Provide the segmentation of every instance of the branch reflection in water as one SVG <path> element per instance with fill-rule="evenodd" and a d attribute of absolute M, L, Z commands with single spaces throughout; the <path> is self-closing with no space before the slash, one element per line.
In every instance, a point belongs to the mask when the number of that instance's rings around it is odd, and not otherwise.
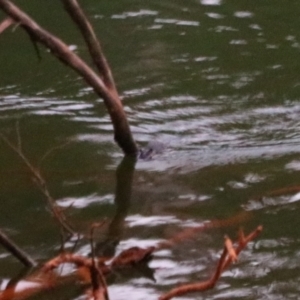
<path fill-rule="evenodd" d="M 124 223 L 130 207 L 130 202 L 132 190 L 132 185 L 136 162 L 136 158 L 127 156 L 125 156 L 120 163 L 116 171 L 116 186 L 114 204 L 115 202 L 115 214 L 109 225 L 108 230 L 106 237 L 103 241 L 96 242 L 95 251 L 95 255 L 98 256 L 112 257 L 115 254 L 116 248 L 120 241 L 122 237 L 124 230 Z"/>

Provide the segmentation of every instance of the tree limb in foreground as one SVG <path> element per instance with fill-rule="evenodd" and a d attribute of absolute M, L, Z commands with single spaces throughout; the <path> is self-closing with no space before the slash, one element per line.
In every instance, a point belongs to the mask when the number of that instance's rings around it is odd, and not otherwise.
<path fill-rule="evenodd" d="M 177 287 L 173 289 L 159 298 L 159 300 L 168 300 L 175 297 L 189 293 L 194 292 L 202 292 L 213 288 L 217 282 L 220 277 L 222 273 L 231 263 L 237 259 L 237 255 L 246 247 L 248 243 L 254 239 L 260 234 L 262 230 L 262 226 L 258 226 L 255 230 L 245 237 L 243 231 L 240 231 L 239 235 L 238 246 L 234 247 L 228 237 L 225 237 L 224 248 L 222 254 L 220 258 L 215 272 L 210 279 L 200 282 L 189 284 L 185 284 Z"/>
<path fill-rule="evenodd" d="M 118 256 L 113 259 L 106 257 L 97 257 L 97 264 L 94 259 L 83 256 L 65 252 L 50 260 L 28 277 L 25 278 L 26 281 L 39 283 L 32 289 L 26 289 L 22 291 L 16 291 L 14 287 L 8 288 L 4 291 L 0 293 L 0 300 L 10 300 L 14 297 L 20 299 L 26 299 L 43 290 L 47 290 L 54 287 L 62 284 L 70 280 L 74 281 L 75 278 L 62 277 L 53 271 L 63 264 L 70 263 L 74 265 L 77 271 L 76 278 L 81 280 L 85 285 L 89 284 L 88 295 L 90 296 L 86 299 L 100 300 L 108 300 L 108 293 L 105 281 L 101 280 L 101 276 L 106 276 L 119 270 L 126 269 L 136 266 L 143 263 L 147 263 L 151 259 L 153 252 L 161 249 L 161 247 L 157 247 L 149 247 L 145 249 L 135 247 L 122 251 Z M 219 279 L 222 273 L 232 262 L 236 260 L 238 254 L 246 247 L 248 243 L 254 240 L 262 232 L 262 226 L 259 226 L 248 235 L 246 237 L 241 229 L 236 247 L 227 236 L 225 237 L 224 248 L 214 273 L 208 280 L 200 282 L 182 285 L 175 288 L 160 297 L 159 300 L 166 300 L 192 292 L 203 292 L 214 287 Z M 93 283 L 93 277 L 97 280 Z"/>
<path fill-rule="evenodd" d="M 104 55 L 99 41 L 97 38 L 92 26 L 86 17 L 83 11 L 76 0 L 61 0 L 63 3 L 66 10 L 69 14 L 74 22 L 78 27 L 87 45 L 90 54 L 93 61 L 99 72 L 101 77 L 102 77 L 105 84 L 112 92 L 118 94 L 116 88 L 111 70 Z"/>
<path fill-rule="evenodd" d="M 8 237 L 1 229 L 0 231 L 0 244 L 7 249 L 7 250 L 27 267 L 33 267 L 37 265 L 37 263 L 23 250 L 10 239 Z"/>
<path fill-rule="evenodd" d="M 114 139 L 126 155 L 137 156 L 138 152 L 137 146 L 133 138 L 123 106 L 115 86 L 110 69 L 105 59 L 103 52 L 90 24 L 78 4 L 76 0 L 62 0 L 73 20 L 84 34 L 92 57 L 98 68 L 102 76 L 102 78 L 95 73 L 80 57 L 70 50 L 66 43 L 43 28 L 17 6 L 9 0 L 0 0 L 0 7 L 6 14 L 23 28 L 29 35 L 29 36 L 49 49 L 54 56 L 74 70 L 94 89 L 95 93 L 103 99 L 110 116 L 114 129 Z"/>

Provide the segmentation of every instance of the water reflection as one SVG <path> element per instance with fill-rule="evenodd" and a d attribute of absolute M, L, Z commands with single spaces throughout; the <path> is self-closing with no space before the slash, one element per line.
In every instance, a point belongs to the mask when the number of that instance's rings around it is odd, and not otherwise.
<path fill-rule="evenodd" d="M 299 269 L 297 262 L 299 255 L 299 190 L 270 196 L 270 191 L 299 185 L 299 112 L 299 5 L 295 1 L 283 6 L 281 1 L 251 3 L 216 0 L 183 1 L 157 0 L 143 3 L 134 0 L 130 2 L 92 3 L 87 5 L 114 71 L 136 140 L 141 146 L 156 138 L 167 145 L 167 149 L 150 161 L 124 164 L 124 176 L 117 175 L 116 195 L 113 186 L 115 175 L 111 170 L 117 167 L 121 154 L 112 139 L 112 127 L 105 111 L 96 109 L 90 100 L 100 102 L 94 98 L 92 89 L 80 84 L 78 79 L 58 67 L 45 55 L 42 63 L 35 66 L 24 43 L 17 44 L 18 55 L 10 49 L 5 53 L 2 46 L 1 65 L 5 73 L 2 78 L 0 109 L 2 126 L 11 130 L 10 121 L 24 116 L 29 125 L 24 127 L 27 148 L 32 156 L 36 157 L 58 141 L 73 140 L 76 148 L 64 155 L 59 155 L 45 167 L 55 193 L 60 195 L 58 203 L 64 208 L 73 203 L 70 214 L 85 224 L 104 216 L 111 218 L 111 223 L 97 240 L 99 253 L 116 253 L 133 245 L 146 246 L 155 244 L 186 226 L 196 226 L 207 220 L 231 216 L 242 210 L 253 213 L 250 225 L 265 224 L 265 234 L 245 252 L 240 262 L 227 272 L 215 290 L 195 297 L 209 299 L 297 299 L 299 292 Z M 153 297 L 180 281 L 197 280 L 207 275 L 218 256 L 222 237 L 229 228 L 202 235 L 169 251 L 157 253 L 150 265 L 155 270 L 156 284 L 148 277 L 127 275 L 112 286 L 113 297 L 121 299 L 126 291 L 134 299 Z M 45 220 L 39 200 L 32 202 L 31 185 L 14 179 L 23 172 L 14 167 L 10 155 L 1 148 L 3 159 L 1 167 L 2 223 L 20 240 L 24 229 L 42 234 L 40 239 L 26 237 L 24 243 L 39 258 L 51 255 L 58 235 L 49 233 L 52 222 Z M 79 55 L 85 55 L 81 41 L 71 40 Z M 1 253 L 2 270 L 11 270 L 11 262 L 6 263 L 7 256 Z M 64 27 L 55 29 L 71 39 L 74 33 Z M 34 214 L 43 230 L 21 213 Z M 77 252 L 86 254 L 91 250 L 85 241 Z M 75 244 L 71 240 L 67 248 Z"/>
<path fill-rule="evenodd" d="M 104 240 L 96 243 L 95 250 L 95 254 L 98 256 L 102 256 L 109 257 L 114 256 L 117 246 L 122 238 L 124 230 L 124 224 L 130 207 L 130 203 L 134 171 L 135 169 L 136 159 L 129 157 L 124 157 L 118 167 L 116 171 L 116 189 L 114 202 L 115 208 L 115 214 L 108 227 L 108 231 Z"/>

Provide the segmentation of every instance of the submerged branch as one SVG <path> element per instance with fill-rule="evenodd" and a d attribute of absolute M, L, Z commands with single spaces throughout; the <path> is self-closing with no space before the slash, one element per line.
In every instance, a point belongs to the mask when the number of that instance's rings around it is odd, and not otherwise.
<path fill-rule="evenodd" d="M 155 248 L 159 249 L 168 248 L 173 246 L 174 245 L 189 239 L 193 238 L 198 233 L 209 229 L 213 229 L 231 226 L 235 226 L 244 222 L 250 219 L 251 217 L 251 212 L 241 212 L 229 218 L 221 220 L 218 219 L 203 223 L 202 225 L 194 227 L 188 227 L 177 233 L 172 237 L 169 239 L 165 241 L 160 242 L 158 246 Z"/>

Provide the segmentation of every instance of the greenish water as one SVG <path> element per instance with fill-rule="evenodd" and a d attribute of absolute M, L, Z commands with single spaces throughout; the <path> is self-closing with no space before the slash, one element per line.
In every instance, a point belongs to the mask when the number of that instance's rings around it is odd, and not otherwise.
<path fill-rule="evenodd" d="M 187 299 L 299 299 L 299 225 L 299 195 L 297 189 L 270 194 L 277 190 L 300 185 L 299 133 L 300 95 L 300 45 L 299 22 L 300 7 L 298 1 L 226 1 L 218 0 L 184 1 L 172 0 L 136 1 L 82 1 L 94 25 L 112 69 L 136 140 L 142 147 L 154 139 L 165 143 L 168 149 L 148 161 L 137 161 L 134 172 L 131 165 L 123 165 L 116 176 L 116 170 L 122 159 L 122 153 L 113 140 L 112 126 L 105 109 L 95 108 L 94 101 L 101 102 L 76 74 L 59 63 L 42 48 L 40 62 L 27 36 L 20 29 L 10 30 L 0 35 L 0 113 L 1 131 L 12 140 L 17 141 L 17 130 L 20 135 L 24 152 L 34 165 L 39 165 L 53 196 L 62 208 L 67 208 L 66 215 L 79 233 L 86 233 L 91 224 L 107 218 L 112 223 L 97 236 L 99 251 L 118 252 L 129 247 L 154 245 L 188 226 L 200 225 L 207 221 L 230 218 L 244 211 L 250 218 L 232 226 L 207 231 L 175 246 L 171 250 L 158 252 L 150 264 L 153 274 L 136 273 L 117 275 L 111 280 L 109 288 L 111 299 L 154 299 L 179 283 L 206 279 L 211 274 L 221 249 L 224 233 L 234 237 L 241 224 L 248 232 L 261 223 L 264 227 L 263 234 L 242 253 L 239 262 L 226 271 L 215 288 L 203 294 L 193 294 L 182 297 Z M 38 261 L 44 261 L 56 255 L 60 248 L 60 232 L 41 193 L 32 181 L 32 175 L 16 155 L 1 141 L 0 148 L 0 188 L 1 202 L 0 227 Z M 17 1 L 43 25 L 63 38 L 84 58 L 88 56 L 81 38 L 57 1 Z M 2 248 L 0 254 L 1 288 L 19 273 L 22 266 Z M 47 299 L 82 299 L 83 292 L 68 286 L 55 293 L 38 296 Z M 88 241 L 82 240 L 76 249 L 76 253 L 89 255 Z M 117 246 L 108 248 L 106 241 L 114 241 Z M 42 159 L 49 150 L 63 145 Z M 66 245 L 72 250 L 75 240 Z M 104 243 L 108 249 L 100 249 Z"/>

